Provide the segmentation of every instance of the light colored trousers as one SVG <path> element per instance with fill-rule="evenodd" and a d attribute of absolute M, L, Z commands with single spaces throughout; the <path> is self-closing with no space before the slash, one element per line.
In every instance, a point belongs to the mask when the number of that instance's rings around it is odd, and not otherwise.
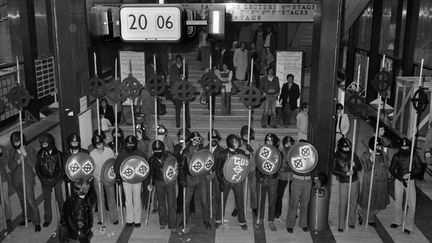
<path fill-rule="evenodd" d="M 407 215 L 405 221 L 405 229 L 412 231 L 413 229 L 416 204 L 416 189 L 414 180 L 410 180 L 409 185 L 409 192 L 408 187 L 404 187 L 402 182 L 395 178 L 394 186 L 395 190 L 394 215 L 393 223 L 398 225 L 402 225 L 403 215 L 404 211 L 402 206 L 404 191 L 408 197 L 408 202 Z"/>
<path fill-rule="evenodd" d="M 126 219 L 126 223 L 140 223 L 141 219 L 142 208 L 141 195 L 141 189 L 142 183 L 132 184 L 124 182 L 123 181 L 124 195 L 125 193 Z"/>
<path fill-rule="evenodd" d="M 345 222 L 347 210 L 348 203 L 348 199 L 349 183 L 340 183 L 339 186 L 339 210 L 338 215 L 339 217 L 338 222 L 339 220 L 338 227 L 340 229 L 345 229 Z M 358 200 L 359 186 L 359 180 L 352 182 L 352 184 L 350 198 L 350 207 L 349 214 L 348 225 L 354 226 L 355 224 L 357 204 Z"/>

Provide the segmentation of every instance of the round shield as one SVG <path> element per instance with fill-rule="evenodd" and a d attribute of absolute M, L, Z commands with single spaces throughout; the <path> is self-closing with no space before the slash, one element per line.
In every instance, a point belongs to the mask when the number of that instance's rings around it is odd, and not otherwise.
<path fill-rule="evenodd" d="M 70 180 L 75 181 L 81 179 L 88 179 L 93 176 L 94 168 L 95 170 L 95 165 L 94 161 L 89 154 L 88 154 L 80 152 L 71 156 L 70 156 L 66 163 L 65 170 L 66 174 Z"/>
<path fill-rule="evenodd" d="M 260 172 L 266 175 L 271 175 L 277 172 L 280 168 L 282 164 L 282 158 L 280 153 L 278 149 L 275 147 L 271 145 L 261 145 L 256 151 L 254 156 L 255 156 L 256 165 Z"/>
<path fill-rule="evenodd" d="M 120 167 L 120 175 L 123 180 L 128 183 L 132 184 L 136 184 L 141 182 L 146 179 L 149 174 L 150 170 L 149 164 L 148 163 L 143 157 L 137 156 L 129 156 L 123 161 Z"/>
<path fill-rule="evenodd" d="M 104 185 L 108 186 L 116 184 L 115 183 L 116 175 L 114 171 L 114 167 L 115 159 L 113 158 L 109 158 L 103 165 L 101 171 L 101 180 L 103 184 Z"/>
<path fill-rule="evenodd" d="M 305 174 L 311 172 L 315 168 L 318 163 L 318 155 L 317 151 L 314 146 L 308 143 L 304 142 L 299 142 L 292 147 L 289 151 L 287 157 L 288 164 L 294 172 Z"/>
<path fill-rule="evenodd" d="M 172 185 L 176 183 L 178 174 L 178 164 L 176 158 L 173 156 L 169 156 L 165 161 L 163 167 L 163 178 L 166 184 L 167 183 L 168 185 Z"/>
<path fill-rule="evenodd" d="M 191 175 L 196 177 L 200 176 L 204 176 L 208 174 L 212 169 L 214 165 L 214 157 L 212 153 L 208 150 L 203 149 L 199 151 L 194 154 L 190 162 L 189 163 L 189 171 Z"/>
<path fill-rule="evenodd" d="M 236 154 L 228 158 L 223 167 L 223 172 L 225 179 L 231 183 L 239 183 L 246 179 L 249 173 L 250 169 L 250 163 L 246 156 L 240 154 Z"/>

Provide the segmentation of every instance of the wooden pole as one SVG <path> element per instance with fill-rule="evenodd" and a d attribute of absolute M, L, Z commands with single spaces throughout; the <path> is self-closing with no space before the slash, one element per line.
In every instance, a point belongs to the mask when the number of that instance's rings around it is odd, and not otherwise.
<path fill-rule="evenodd" d="M 212 93 L 209 93 L 209 144 L 209 148 L 211 148 L 212 134 L 212 111 L 213 102 L 212 101 Z M 212 217 L 213 207 L 212 202 L 213 204 L 213 197 L 212 199 L 213 194 L 212 187 L 212 180 L 210 180 L 209 185 L 210 204 L 210 220 Z M 213 71 L 212 70 L 212 57 L 210 54 L 209 59 L 209 72 Z"/>
<path fill-rule="evenodd" d="M 417 130 L 417 128 L 418 112 L 415 113 L 412 134 L 412 141 L 410 155 L 409 168 L 408 173 L 411 173 L 415 146 L 415 142 Z M 404 214 L 402 228 L 402 232 L 404 232 L 405 228 L 408 204 L 410 187 L 411 175 L 408 178 L 407 188 L 406 195 L 406 199 L 404 207 Z M 419 81 L 419 89 L 421 88 L 423 71 L 424 59 L 422 59 L 421 64 L 420 73 L 418 83 Z"/>
<path fill-rule="evenodd" d="M 357 117 L 354 117 L 353 134 L 352 145 L 351 152 L 350 171 L 353 171 L 353 161 L 355 164 L 354 156 L 355 158 L 355 146 L 356 142 L 357 122 Z M 349 179 L 348 198 L 347 207 L 347 211 L 345 221 L 345 231 L 348 231 L 348 224 L 350 209 L 350 198 L 352 187 L 352 175 L 350 175 Z M 360 73 L 361 68 L 361 64 L 358 65 L 357 82 L 356 89 L 357 93 L 359 91 Z"/>
<path fill-rule="evenodd" d="M 25 168 L 25 160 L 24 155 L 23 157 L 21 153 L 20 160 L 21 158 L 22 171 L 23 191 L 24 210 L 24 214 L 25 226 L 27 229 L 28 225 L 27 202 L 26 187 Z M 20 142 L 21 146 L 20 149 L 24 149 L 23 138 L 23 132 L 22 109 L 20 109 L 19 112 L 19 120 L 20 138 Z M 16 57 L 17 75 L 17 82 L 19 86 L 20 84 L 20 70 L 18 57 Z"/>
<path fill-rule="evenodd" d="M 147 227 L 148 225 L 150 212 L 152 200 L 153 194 L 153 190 L 151 190 L 150 193 L 149 198 L 148 196 L 147 210 L 146 222 L 145 223 Z M 149 184 L 150 186 L 152 185 L 152 181 L 150 178 L 150 182 Z M 147 190 L 147 188 L 144 189 Z"/>
<path fill-rule="evenodd" d="M 222 231 L 224 231 L 224 207 L 225 209 L 224 200 L 224 193 L 223 191 L 219 192 L 221 193 L 221 219 Z"/>
<path fill-rule="evenodd" d="M 4 206 L 5 201 L 3 188 L 3 184 L 1 174 L 0 177 L 0 188 L 1 204 L 3 216 L 3 221 L 6 231 L 7 229 L 7 224 L 6 217 L 5 204 Z"/>
<path fill-rule="evenodd" d="M 102 134 L 101 133 L 101 127 L 100 112 L 99 102 L 99 98 L 96 98 L 96 102 L 97 118 L 97 123 L 98 135 Z"/>
<path fill-rule="evenodd" d="M 104 224 L 104 210 L 103 210 L 105 206 L 104 205 L 103 199 L 104 197 L 102 188 L 102 184 L 100 180 L 99 180 L 97 184 L 98 184 L 99 190 L 100 199 L 99 202 L 100 203 L 99 212 L 100 212 L 102 225 Z"/>
<path fill-rule="evenodd" d="M 183 231 L 185 232 L 187 231 L 186 208 L 186 197 L 187 195 L 186 190 L 187 186 L 183 187 L 183 227 L 184 225 Z M 187 102 L 183 101 L 183 115 L 182 119 L 183 123 L 183 151 L 186 147 L 186 119 L 185 117 L 186 113 L 185 109 L 186 105 L 186 103 Z"/>
<path fill-rule="evenodd" d="M 155 141 L 157 138 L 157 134 L 158 120 L 157 103 L 158 98 L 157 95 L 154 98 L 154 111 L 155 117 L 154 115 L 155 123 Z M 153 57 L 154 71 L 155 75 L 157 73 L 156 64 L 156 57 L 154 53 Z"/>

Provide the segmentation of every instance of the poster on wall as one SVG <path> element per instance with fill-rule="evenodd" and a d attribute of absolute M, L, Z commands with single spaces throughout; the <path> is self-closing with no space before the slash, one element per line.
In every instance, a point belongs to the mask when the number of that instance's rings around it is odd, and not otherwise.
<path fill-rule="evenodd" d="M 135 51 L 121 51 L 119 52 L 120 62 L 120 78 L 122 82 L 130 73 L 131 73 L 133 77 L 137 79 L 142 85 L 145 85 L 145 53 L 140 51 L 141 52 Z"/>
<path fill-rule="evenodd" d="M 276 75 L 279 79 L 281 91 L 283 84 L 287 82 L 287 78 L 286 78 L 288 74 L 294 74 L 294 82 L 298 85 L 300 89 L 300 93 L 301 93 L 303 73 L 302 71 L 303 57 L 303 51 L 276 51 Z M 297 104 L 299 107 L 300 103 L 300 99 L 298 99 Z M 278 102 L 277 107 L 282 105 Z"/>

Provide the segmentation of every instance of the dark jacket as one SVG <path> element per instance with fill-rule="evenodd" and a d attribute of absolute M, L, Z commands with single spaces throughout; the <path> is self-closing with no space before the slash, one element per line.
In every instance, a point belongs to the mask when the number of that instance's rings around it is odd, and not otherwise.
<path fill-rule="evenodd" d="M 112 125 L 115 125 L 115 117 L 114 110 L 112 106 L 107 104 L 107 107 L 105 111 L 104 109 L 104 117 L 108 119 Z M 100 106 L 100 110 L 102 111 L 103 110 L 102 106 Z"/>
<path fill-rule="evenodd" d="M 53 186 L 59 181 L 63 178 L 64 169 L 62 157 L 62 152 L 58 151 L 56 147 L 52 147 L 51 151 L 46 151 L 43 149 L 39 150 L 36 156 L 36 163 L 35 167 L 36 173 L 40 180 L 42 185 L 46 185 L 49 184 Z"/>
<path fill-rule="evenodd" d="M 156 156 L 152 156 L 149 160 L 150 168 L 150 175 L 153 182 L 153 184 L 156 180 L 161 181 L 163 182 L 164 180 L 164 170 L 163 172 L 164 162 L 171 156 L 173 156 L 174 155 L 170 152 L 165 151 L 163 155 L 161 160 L 159 160 Z"/>
<path fill-rule="evenodd" d="M 217 168 L 219 167 L 218 163 L 220 163 L 220 159 L 224 150 L 223 146 L 217 145 L 213 153 L 214 159 L 214 163 L 215 163 L 212 169 L 212 171 L 216 171 L 216 167 Z M 211 151 L 208 144 L 203 148 L 206 149 L 207 149 Z"/>
<path fill-rule="evenodd" d="M 405 174 L 409 172 L 410 155 L 409 151 L 408 153 L 404 153 L 399 151 L 393 156 L 389 170 L 392 176 L 397 179 L 401 181 L 403 180 L 404 173 Z M 411 173 L 410 174 L 411 179 L 415 179 L 420 175 L 422 174 L 423 169 L 422 164 L 420 158 L 417 153 L 414 153 L 413 157 Z"/>
<path fill-rule="evenodd" d="M 279 80 L 277 76 L 273 76 L 273 80 L 271 81 L 269 80 L 267 76 L 266 76 L 264 77 L 263 77 L 260 83 L 260 88 L 261 92 L 267 95 L 274 95 L 278 96 L 280 91 L 280 87 Z"/>
<path fill-rule="evenodd" d="M 68 198 L 64 204 L 63 208 L 63 212 L 65 220 L 65 226 L 68 231 L 68 237 L 72 239 L 78 240 L 89 239 L 93 234 L 91 230 L 93 223 L 93 215 L 91 206 L 87 203 L 86 199 L 81 198 L 78 196 L 73 196 L 75 197 Z"/>
<path fill-rule="evenodd" d="M 218 165 L 216 169 L 216 175 L 219 181 L 221 187 L 223 188 L 225 183 L 225 180 L 223 172 L 223 168 L 226 161 L 232 156 L 236 154 L 238 154 L 246 156 L 245 152 L 242 149 L 238 148 L 237 150 L 233 151 L 232 151 L 228 148 L 227 148 L 223 150 L 220 155 L 217 164 Z"/>
<path fill-rule="evenodd" d="M 195 153 L 203 149 L 202 147 L 201 147 L 197 149 L 190 145 L 188 145 L 183 151 L 181 162 L 181 164 L 179 161 L 179 179 L 183 185 L 186 185 L 187 178 L 188 176 L 193 179 L 196 180 L 201 180 L 206 178 L 199 177 L 195 177 L 191 175 L 189 169 L 189 165 L 190 161 Z"/>
<path fill-rule="evenodd" d="M 69 150 L 67 150 L 63 155 L 63 163 L 62 167 L 64 168 L 66 167 L 66 163 L 68 159 L 72 156 L 72 152 Z M 81 148 L 80 148 L 78 152 L 89 154 L 90 154 L 88 150 Z M 70 181 L 65 172 L 63 175 L 66 182 Z"/>
<path fill-rule="evenodd" d="M 332 168 L 332 173 L 337 176 L 340 183 L 349 183 L 349 177 L 347 173 L 350 169 L 351 155 L 346 156 L 346 159 L 338 150 L 335 154 L 334 161 Z M 353 168 L 352 182 L 354 182 L 358 180 L 358 171 L 362 170 L 362 165 L 357 155 L 354 155 L 354 159 L 355 165 Z"/>
<path fill-rule="evenodd" d="M 127 157 L 135 155 L 140 157 L 145 158 L 145 154 L 139 150 L 137 149 L 131 152 L 130 152 L 124 148 L 120 151 L 118 156 L 114 164 L 114 171 L 116 174 L 117 179 L 121 179 L 120 172 L 120 168 L 122 163 Z"/>
<path fill-rule="evenodd" d="M 15 148 L 8 151 L 9 155 L 9 170 L 10 168 L 12 174 L 11 175 L 13 185 L 16 186 L 22 183 L 22 162 L 20 165 L 18 162 L 19 158 L 20 160 L 20 155 Z M 35 168 L 35 160 L 36 154 L 34 150 L 29 146 L 26 146 L 25 149 L 27 153 L 27 155 L 24 159 L 26 184 L 31 185 L 35 183 L 34 177 L 35 175 L 34 166 Z"/>
<path fill-rule="evenodd" d="M 285 108 L 288 103 L 288 97 L 289 99 L 289 103 L 291 110 L 295 110 L 293 109 L 297 108 L 297 100 L 298 100 L 300 96 L 300 92 L 299 87 L 297 84 L 293 83 L 290 90 L 288 83 L 285 83 L 282 87 L 281 95 L 280 96 L 280 100 L 282 103 L 282 107 Z"/>
<path fill-rule="evenodd" d="M 179 68 L 177 65 L 177 63 L 175 63 L 171 65 L 170 70 L 170 79 L 169 77 L 170 82 L 170 86 L 173 87 L 174 87 L 175 83 L 181 81 L 181 78 L 183 74 L 183 64 L 181 64 Z"/>
<path fill-rule="evenodd" d="M 271 175 L 268 175 L 261 173 L 261 171 L 257 169 L 256 172 L 256 177 L 258 182 L 260 182 L 264 180 L 275 179 L 277 179 L 279 175 L 279 172 L 283 166 L 284 166 L 284 172 L 289 172 L 289 168 L 286 167 L 283 165 L 284 161 L 283 154 L 281 153 L 282 158 L 281 161 L 282 164 L 278 171 Z M 289 167 L 288 164 L 287 166 Z"/>

